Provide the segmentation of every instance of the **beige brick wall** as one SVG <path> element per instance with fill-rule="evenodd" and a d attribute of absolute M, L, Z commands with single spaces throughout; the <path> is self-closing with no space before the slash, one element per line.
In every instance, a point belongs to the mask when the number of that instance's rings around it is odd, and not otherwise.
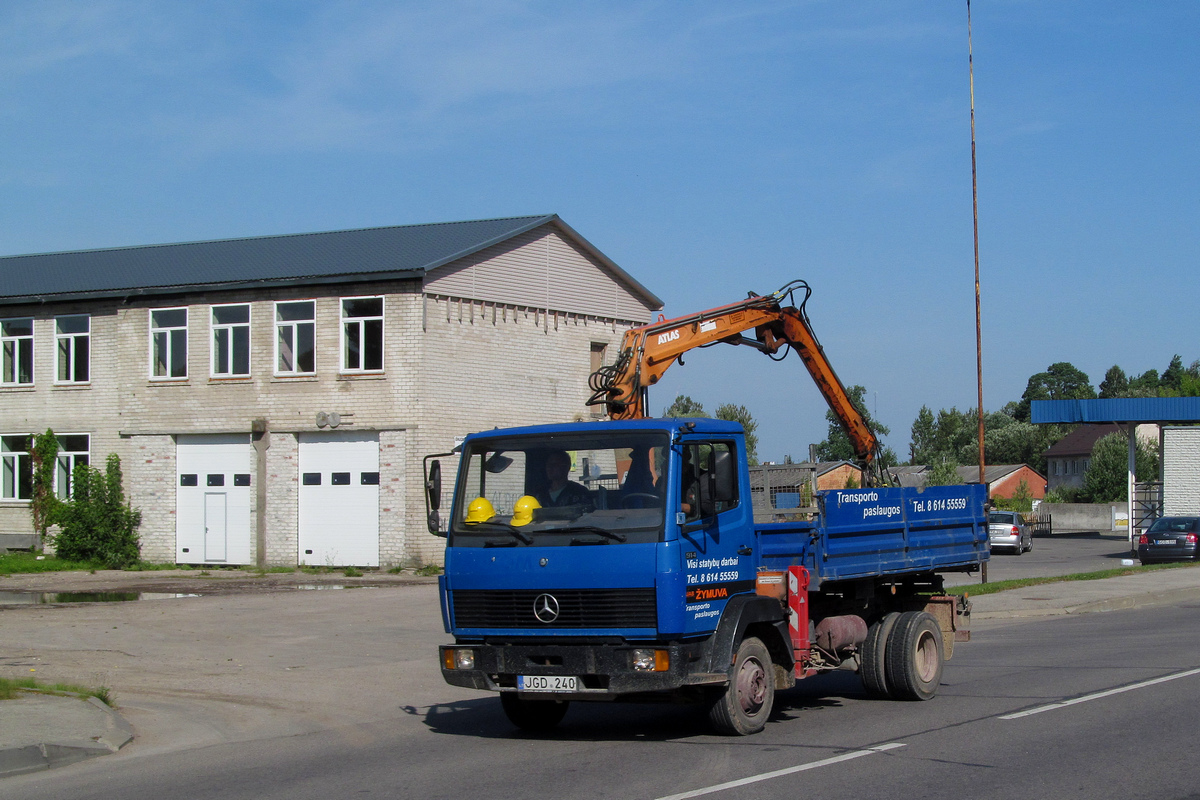
<path fill-rule="evenodd" d="M 1200 515 L 1200 427 L 1166 427 L 1162 429 L 1163 441 L 1163 485 L 1164 515 Z"/>

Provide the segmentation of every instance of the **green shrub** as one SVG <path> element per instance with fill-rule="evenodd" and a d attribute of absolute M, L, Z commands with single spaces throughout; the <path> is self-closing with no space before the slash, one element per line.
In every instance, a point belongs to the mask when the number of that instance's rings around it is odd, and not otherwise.
<path fill-rule="evenodd" d="M 72 478 L 72 497 L 58 509 L 56 518 L 61 530 L 52 537 L 59 558 L 75 561 L 93 561 L 115 570 L 139 563 L 140 547 L 136 530 L 141 521 L 141 513 L 125 502 L 119 456 L 111 454 L 107 457 L 105 473 L 82 463 L 75 468 Z"/>
<path fill-rule="evenodd" d="M 55 522 L 55 516 L 61 504 L 54 492 L 54 480 L 59 444 L 52 430 L 48 428 L 44 434 L 33 436 L 31 444 L 32 481 L 30 510 L 33 530 L 44 539 L 47 534 L 48 527 Z"/>

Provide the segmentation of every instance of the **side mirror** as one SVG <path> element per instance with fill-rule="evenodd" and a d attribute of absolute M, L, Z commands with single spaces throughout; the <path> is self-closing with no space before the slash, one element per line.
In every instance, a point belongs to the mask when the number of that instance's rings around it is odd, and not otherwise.
<path fill-rule="evenodd" d="M 731 451 L 725 450 L 714 451 L 714 461 L 712 473 L 714 481 L 713 490 L 713 496 L 716 501 L 727 503 L 737 499 L 737 476 Z"/>
<path fill-rule="evenodd" d="M 445 532 L 441 530 L 440 519 L 440 504 L 442 488 L 441 466 L 436 457 L 426 456 L 425 496 L 427 509 L 427 525 L 430 533 L 439 536 L 446 536 Z"/>

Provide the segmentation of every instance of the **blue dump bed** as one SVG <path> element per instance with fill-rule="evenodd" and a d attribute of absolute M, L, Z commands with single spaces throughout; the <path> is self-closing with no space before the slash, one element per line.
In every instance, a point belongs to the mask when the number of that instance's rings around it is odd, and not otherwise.
<path fill-rule="evenodd" d="M 985 507 L 986 489 L 981 485 L 922 488 L 884 488 L 819 492 L 821 512 L 815 521 L 755 524 L 762 569 L 783 570 L 790 566 L 804 566 L 810 571 L 810 588 L 818 588 L 821 582 L 926 571 L 962 571 L 976 568 L 989 557 Z"/>

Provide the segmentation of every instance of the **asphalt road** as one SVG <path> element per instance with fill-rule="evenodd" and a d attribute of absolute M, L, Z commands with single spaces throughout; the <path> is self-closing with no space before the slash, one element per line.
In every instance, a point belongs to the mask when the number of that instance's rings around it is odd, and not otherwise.
<path fill-rule="evenodd" d="M 865 699 L 856 675 L 844 672 L 813 679 L 780 696 L 775 717 L 763 733 L 746 739 L 710 736 L 701 715 L 688 707 L 575 705 L 554 736 L 520 735 L 504 720 L 495 697 L 445 686 L 437 672 L 432 646 L 442 639 L 432 586 L 352 591 L 202 598 L 3 612 L 4 652 L 11 658 L 27 647 L 41 675 L 78 669 L 83 662 L 102 670 L 140 738 L 118 754 L 56 770 L 4 780 L 4 798 L 155 798 L 450 798 L 540 796 L 558 798 L 784 798 L 853 795 L 866 798 L 1153 797 L 1158 800 L 1199 796 L 1200 764 L 1192 755 L 1200 693 L 1200 603 L 1027 621 L 977 622 L 975 637 L 947 666 L 939 696 L 926 704 Z"/>
<path fill-rule="evenodd" d="M 1121 567 L 1121 560 L 1130 558 L 1127 538 L 1122 534 L 1088 532 L 1035 537 L 1033 550 L 1019 555 L 1001 551 L 992 552 L 988 565 L 988 580 L 993 581 L 1031 577 L 1047 577 L 1097 571 Z M 977 573 L 972 575 L 947 575 L 947 585 L 981 583 L 981 576 Z"/>

